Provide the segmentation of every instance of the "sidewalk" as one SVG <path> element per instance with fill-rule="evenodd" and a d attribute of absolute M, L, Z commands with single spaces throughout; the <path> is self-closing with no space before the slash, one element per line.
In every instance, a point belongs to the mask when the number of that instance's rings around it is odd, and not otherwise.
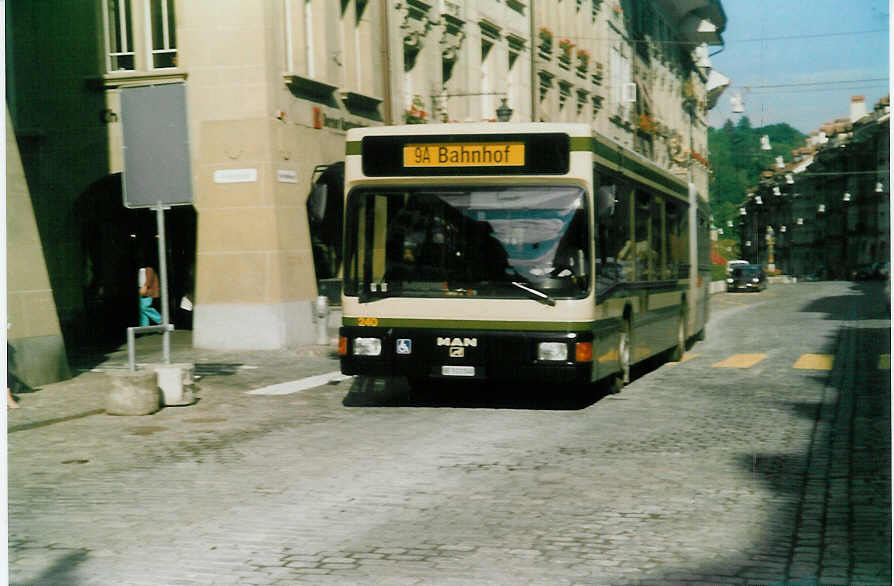
<path fill-rule="evenodd" d="M 222 375 L 252 374 L 246 381 L 247 386 L 262 380 L 274 383 L 295 380 L 338 370 L 337 333 L 342 317 L 338 308 L 332 308 L 329 321 L 329 346 L 310 345 L 284 350 L 260 350 L 248 351 L 196 349 L 192 345 L 192 332 L 186 330 L 170 332 L 170 363 L 189 363 L 195 365 L 195 376 L 198 380 L 202 402 L 213 401 L 214 394 L 207 392 L 207 378 Z M 103 413 L 111 387 L 108 372 L 128 369 L 128 351 L 126 343 L 110 352 L 69 353 L 73 378 L 38 387 L 28 392 L 14 392 L 20 408 L 8 410 L 7 429 L 9 433 Z M 137 368 L 163 363 L 162 334 L 152 334 L 135 339 Z"/>

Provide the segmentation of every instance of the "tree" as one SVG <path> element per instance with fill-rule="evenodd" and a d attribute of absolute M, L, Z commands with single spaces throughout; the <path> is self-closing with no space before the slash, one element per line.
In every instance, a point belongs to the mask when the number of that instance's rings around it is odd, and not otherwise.
<path fill-rule="evenodd" d="M 727 118 L 721 129 L 708 128 L 710 162 L 713 170 L 710 187 L 710 200 L 716 225 L 724 228 L 725 235 L 729 233 L 728 221 L 738 222 L 739 208 L 744 201 L 746 189 L 759 185 L 761 171 L 770 168 L 779 154 L 790 161 L 792 150 L 803 146 L 806 136 L 787 124 L 776 124 L 752 129 L 749 118 L 743 116 L 736 124 Z M 760 150 L 760 140 L 762 135 L 768 135 L 771 145 L 771 151 Z"/>

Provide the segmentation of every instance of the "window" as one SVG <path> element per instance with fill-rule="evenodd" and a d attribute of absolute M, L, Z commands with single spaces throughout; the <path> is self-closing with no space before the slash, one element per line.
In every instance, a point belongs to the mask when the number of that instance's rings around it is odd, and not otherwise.
<path fill-rule="evenodd" d="M 103 0 L 103 19 L 105 28 L 106 48 L 106 68 L 109 73 L 143 71 L 176 68 L 178 64 L 175 19 L 174 0 Z"/>
<path fill-rule="evenodd" d="M 466 297 L 521 298 L 530 296 L 530 288 L 518 285 L 519 280 L 554 297 L 581 298 L 589 291 L 589 257 L 588 211 L 583 190 L 572 186 L 476 186 L 471 188 L 430 185 L 407 189 L 355 189 L 349 196 L 346 211 L 345 291 L 350 295 L 426 297 Z"/>
<path fill-rule="evenodd" d="M 539 80 L 539 96 L 540 102 L 544 102 L 553 86 L 553 75 L 550 73 L 542 70 L 538 72 Z"/>
<path fill-rule="evenodd" d="M 571 96 L 572 84 L 566 81 L 562 80 L 559 83 L 559 109 L 564 110 L 565 105 L 568 101 L 569 97 Z"/>
<path fill-rule="evenodd" d="M 635 245 L 634 249 L 636 268 L 636 280 L 647 281 L 652 279 L 651 268 L 654 264 L 650 217 L 651 199 L 649 192 L 637 191 L 635 198 L 636 202 L 635 215 Z"/>
<path fill-rule="evenodd" d="M 509 8 L 522 15 L 526 14 L 525 13 L 525 4 L 519 0 L 506 0 L 506 3 Z"/>
<path fill-rule="evenodd" d="M 584 109 L 587 105 L 588 101 L 588 97 L 589 91 L 582 89 L 577 89 L 577 115 L 580 116 L 584 113 Z"/>
<path fill-rule="evenodd" d="M 149 0 L 150 27 L 152 42 L 151 48 L 153 69 L 172 68 L 177 66 L 176 33 L 175 29 L 173 0 Z"/>
<path fill-rule="evenodd" d="M 634 150 L 647 158 L 654 160 L 655 159 L 654 144 L 652 135 L 646 132 L 637 132 L 634 137 Z"/>
<path fill-rule="evenodd" d="M 688 278 L 689 268 L 689 244 L 688 215 L 686 206 L 675 200 L 671 199 L 666 202 L 666 215 L 668 242 L 668 249 L 670 273 L 670 278 Z"/>
<path fill-rule="evenodd" d="M 670 278 L 667 262 L 667 258 L 665 240 L 665 232 L 664 203 L 662 199 L 653 196 L 651 207 L 651 236 L 650 270 L 651 280 L 661 280 Z"/>
<path fill-rule="evenodd" d="M 499 66 L 497 52 L 502 52 L 501 48 L 496 51 L 493 50 L 501 43 L 501 35 L 499 27 L 489 22 L 479 22 L 481 34 L 481 73 L 480 84 L 482 119 L 490 119 L 495 115 L 496 107 L 494 95 L 496 89 L 497 70 Z"/>
<path fill-rule="evenodd" d="M 369 35 L 370 23 L 363 18 L 367 5 L 367 0 L 357 0 L 355 4 L 355 19 L 353 35 L 354 51 L 353 66 L 355 70 L 355 80 L 356 88 L 359 90 L 365 87 L 363 75 L 364 71 L 372 71 L 374 68 L 371 61 L 364 63 L 364 48 L 367 44 L 362 40 Z M 372 57 L 372 51 L 367 53 L 367 57 Z"/>
<path fill-rule="evenodd" d="M 495 110 L 491 93 L 492 77 L 491 67 L 492 61 L 488 57 L 494 45 L 492 41 L 486 38 L 482 38 L 481 47 L 481 77 L 480 85 L 481 89 L 482 111 L 482 118 L 489 118 Z"/>
<path fill-rule="evenodd" d="M 597 189 L 599 194 L 596 215 L 596 277 L 597 293 L 609 289 L 620 281 L 633 281 L 632 244 L 630 237 L 630 221 L 629 188 L 610 175 L 598 174 Z"/>
<path fill-rule="evenodd" d="M 505 89 L 507 98 L 510 103 L 519 103 L 521 98 L 520 94 L 524 85 L 522 79 L 523 74 L 522 67 L 518 64 L 520 55 L 524 51 L 526 42 L 524 38 L 515 35 L 507 34 L 506 39 L 508 67 L 508 75 L 506 75 L 506 85 Z"/>
<path fill-rule="evenodd" d="M 610 68 L 612 100 L 617 110 L 617 115 L 624 119 L 628 118 L 630 107 L 630 103 L 624 101 L 624 86 L 631 82 L 631 65 L 630 60 L 627 56 L 623 55 L 620 49 L 612 47 L 610 57 Z"/>
<path fill-rule="evenodd" d="M 314 37 L 313 6 L 311 0 L 305 0 L 304 5 L 304 23 L 305 45 L 305 50 L 306 72 L 308 77 L 315 78 L 315 65 L 314 42 Z"/>
<path fill-rule="evenodd" d="M 134 69 L 134 57 L 132 31 L 132 20 L 129 0 L 106 0 L 105 22 L 107 34 L 107 68 L 108 72 L 121 71 L 130 71 Z"/>

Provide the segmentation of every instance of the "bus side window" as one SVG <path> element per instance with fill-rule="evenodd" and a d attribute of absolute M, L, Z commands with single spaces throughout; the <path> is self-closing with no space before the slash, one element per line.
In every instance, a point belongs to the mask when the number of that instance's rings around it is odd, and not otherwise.
<path fill-rule="evenodd" d="M 651 205 L 651 252 L 650 259 L 652 280 L 661 280 L 670 278 L 667 265 L 666 238 L 664 211 L 665 208 L 663 199 L 658 197 L 653 197 Z"/>
<path fill-rule="evenodd" d="M 654 264 L 651 229 L 651 197 L 648 192 L 637 191 L 635 197 L 636 201 L 635 214 L 635 243 L 634 256 L 636 265 L 636 274 L 635 279 L 639 281 L 647 281 L 652 280 L 652 268 Z"/>
<path fill-rule="evenodd" d="M 667 265 L 667 278 L 672 279 L 683 278 L 687 275 L 682 274 L 682 265 L 686 264 L 685 259 L 688 252 L 688 243 L 682 235 L 682 227 L 681 222 L 683 218 L 680 203 L 670 198 L 666 203 L 665 212 L 666 221 L 667 249 L 668 260 Z"/>
<path fill-rule="evenodd" d="M 623 185 L 619 185 L 614 179 L 606 175 L 598 175 L 597 202 L 601 201 L 603 205 L 597 205 L 595 244 L 596 266 L 596 281 L 597 291 L 606 289 L 619 282 L 632 280 L 633 268 L 631 258 L 627 258 L 630 250 L 630 219 L 629 190 L 625 190 Z"/>
<path fill-rule="evenodd" d="M 680 264 L 678 268 L 678 278 L 688 279 L 690 270 L 693 260 L 690 255 L 690 249 L 689 245 L 690 237 L 690 225 L 689 208 L 681 204 L 680 209 L 679 228 L 680 248 Z"/>

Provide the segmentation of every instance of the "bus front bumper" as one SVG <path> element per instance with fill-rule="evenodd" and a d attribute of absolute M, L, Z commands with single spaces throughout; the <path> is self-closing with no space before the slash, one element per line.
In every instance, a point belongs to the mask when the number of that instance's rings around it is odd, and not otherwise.
<path fill-rule="evenodd" d="M 385 377 L 404 376 L 412 379 L 433 378 L 463 380 L 479 380 L 536 382 L 587 383 L 592 380 L 592 354 L 585 351 L 592 346 L 592 332 L 522 332 L 398 330 L 394 329 L 345 326 L 340 329 L 340 361 L 342 374 Z M 543 343 L 548 344 L 552 350 L 566 348 L 565 359 L 560 355 L 544 361 L 540 348 Z"/>

